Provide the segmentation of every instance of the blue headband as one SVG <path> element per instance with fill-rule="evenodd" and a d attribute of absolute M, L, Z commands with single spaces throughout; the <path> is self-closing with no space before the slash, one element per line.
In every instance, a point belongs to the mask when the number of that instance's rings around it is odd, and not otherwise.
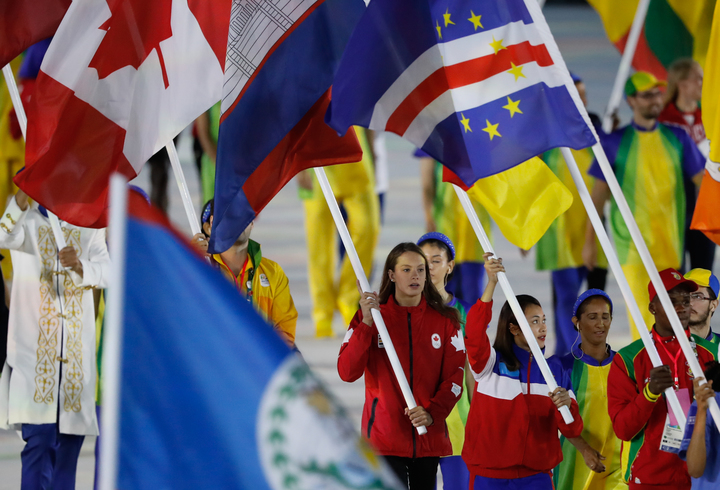
<path fill-rule="evenodd" d="M 592 297 L 598 296 L 602 297 L 608 301 L 610 308 L 610 312 L 612 316 L 613 304 L 610 298 L 606 292 L 602 290 L 598 289 L 589 289 L 580 295 L 574 304 L 572 312 L 573 316 L 577 316 L 577 311 L 581 304 L 588 299 Z"/>
<path fill-rule="evenodd" d="M 430 232 L 420 237 L 416 244 L 420 246 L 425 242 L 429 240 L 436 240 L 441 242 L 447 246 L 449 250 L 450 254 L 449 260 L 454 260 L 455 254 L 456 254 L 454 246 L 451 240 L 445 235 L 441 233 L 437 232 Z"/>

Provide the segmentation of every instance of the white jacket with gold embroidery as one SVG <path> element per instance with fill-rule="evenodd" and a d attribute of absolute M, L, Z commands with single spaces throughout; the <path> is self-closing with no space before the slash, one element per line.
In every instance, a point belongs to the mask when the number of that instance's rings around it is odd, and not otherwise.
<path fill-rule="evenodd" d="M 66 243 L 75 247 L 83 267 L 83 276 L 62 269 L 57 254 L 57 249 L 49 220 L 40 213 L 36 205 L 23 212 L 13 198 L 0 219 L 0 248 L 10 249 L 14 272 L 10 306 L 7 360 L 0 379 L 0 427 L 19 429 L 20 424 L 59 423 L 60 433 L 97 436 L 98 426 L 95 412 L 96 356 L 96 343 L 93 289 L 107 287 L 110 262 L 103 229 L 80 228 L 61 221 Z"/>

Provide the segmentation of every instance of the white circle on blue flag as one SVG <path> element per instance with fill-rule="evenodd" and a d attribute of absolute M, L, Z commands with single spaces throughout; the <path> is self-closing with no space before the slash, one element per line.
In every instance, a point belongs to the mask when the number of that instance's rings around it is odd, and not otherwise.
<path fill-rule="evenodd" d="M 279 366 L 268 384 L 259 406 L 256 437 L 261 464 L 269 486 L 276 490 L 284 490 L 288 488 L 313 490 L 371 488 L 381 490 L 402 488 L 382 458 L 376 456 L 367 442 L 361 438 L 354 428 L 345 411 L 311 372 L 307 365 L 299 356 L 291 355 Z"/>

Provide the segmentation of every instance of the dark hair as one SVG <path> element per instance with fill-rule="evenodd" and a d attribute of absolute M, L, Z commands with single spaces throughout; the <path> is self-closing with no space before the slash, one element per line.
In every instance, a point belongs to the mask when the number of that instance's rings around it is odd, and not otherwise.
<path fill-rule="evenodd" d="M 386 304 L 390 296 L 395 294 L 395 283 L 389 279 L 388 271 L 394 270 L 400 256 L 407 252 L 412 252 L 417 254 L 423 259 L 425 266 L 426 276 L 423 294 L 428 305 L 443 316 L 454 321 L 459 329 L 459 317 L 457 312 L 454 308 L 447 306 L 429 277 L 429 269 L 427 259 L 418 245 L 410 242 L 405 242 L 399 244 L 392 249 L 386 260 L 379 295 L 379 304 Z"/>
<path fill-rule="evenodd" d="M 435 246 L 444 252 L 449 262 L 455 259 L 451 258 L 453 254 L 447 244 L 440 240 L 431 238 L 424 241 L 418 244 L 421 248 L 425 245 L 431 245 Z M 450 280 L 453 276 L 454 272 L 454 268 L 450 273 L 448 273 L 444 280 L 446 285 Z"/>
<path fill-rule="evenodd" d="M 610 314 L 612 318 L 612 304 L 608 300 L 608 299 L 603 296 L 598 294 L 599 295 L 594 295 L 589 297 L 582 302 L 578 307 L 575 315 L 578 319 L 578 321 L 585 312 L 586 309 L 590 302 L 595 299 L 602 299 L 610 308 Z M 578 326 L 574 324 L 575 331 L 579 331 Z"/>
<path fill-rule="evenodd" d="M 507 301 L 503 305 L 499 316 L 496 337 L 493 348 L 500 353 L 509 371 L 514 371 L 520 368 L 520 363 L 515 354 L 512 346 L 515 344 L 514 337 L 510 330 L 510 324 L 519 325 L 516 317 Z M 539 301 L 535 298 L 529 295 L 518 295 L 517 299 L 524 314 L 529 306 L 533 305 L 541 307 Z"/>
<path fill-rule="evenodd" d="M 713 360 L 706 363 L 705 366 L 704 376 L 707 382 L 713 381 L 713 389 L 717 392 L 720 388 L 720 362 Z"/>

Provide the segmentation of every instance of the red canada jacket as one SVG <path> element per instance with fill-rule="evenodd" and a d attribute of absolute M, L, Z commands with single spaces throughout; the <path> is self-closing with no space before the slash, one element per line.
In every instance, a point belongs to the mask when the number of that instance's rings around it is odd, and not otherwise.
<path fill-rule="evenodd" d="M 517 479 L 540 473 L 548 473 L 562 461 L 563 457 L 558 430 L 567 438 L 573 438 L 581 435 L 583 424 L 571 386 L 571 380 L 556 356 L 546 359 L 558 386 L 569 390 L 572 399 L 570 409 L 574 422 L 569 425 L 565 423 L 559 411 L 548 395 L 550 391 L 541 374 L 540 369 L 530 353 L 516 346 L 514 352 L 521 365 L 517 371 L 509 371 L 501 355 L 491 346 L 486 330 L 492 316 L 492 302 L 486 303 L 479 300 L 468 312 L 465 328 L 469 362 L 476 381 L 476 391 L 473 396 L 466 426 L 466 433 L 462 456 L 471 474 L 471 482 L 475 475 L 501 479 Z"/>
<path fill-rule="evenodd" d="M 608 409 L 616 435 L 623 441 L 623 455 L 627 454 L 628 465 L 623 467 L 624 479 L 631 484 L 660 485 L 679 490 L 692 488 L 686 464 L 677 454 L 661 451 L 660 446 L 668 411 L 665 396 L 655 397 L 645 390 L 650 371 L 653 367 L 642 340 L 638 340 L 619 350 L 613 360 L 608 379 Z M 671 368 L 674 377 L 677 373 L 679 387 L 688 389 L 691 401 L 693 396 L 693 377 L 685 357 L 675 336 L 660 337 L 654 329 L 652 333 L 658 353 L 663 363 Z M 692 334 L 689 339 L 694 343 L 700 365 L 704 368 L 705 363 L 717 358 L 718 346 Z M 677 361 L 672 360 L 677 355 Z"/>
<path fill-rule="evenodd" d="M 433 425 L 427 427 L 427 434 L 420 436 L 405 414 L 406 405 L 376 327 L 369 327 L 362 320 L 362 311 L 357 312 L 350 325 L 339 354 L 338 371 L 340 378 L 350 383 L 365 375 L 365 401 L 362 418 L 362 433 L 381 455 L 407 457 L 433 457 L 451 455 L 452 451 L 445 420 L 460 397 L 462 391 L 466 353 L 463 339 L 457 323 L 445 317 L 427 305 L 424 297 L 417 307 L 400 307 L 391 296 L 386 303 L 379 306 L 406 377 L 418 405 L 424 407 L 433 418 Z"/>

